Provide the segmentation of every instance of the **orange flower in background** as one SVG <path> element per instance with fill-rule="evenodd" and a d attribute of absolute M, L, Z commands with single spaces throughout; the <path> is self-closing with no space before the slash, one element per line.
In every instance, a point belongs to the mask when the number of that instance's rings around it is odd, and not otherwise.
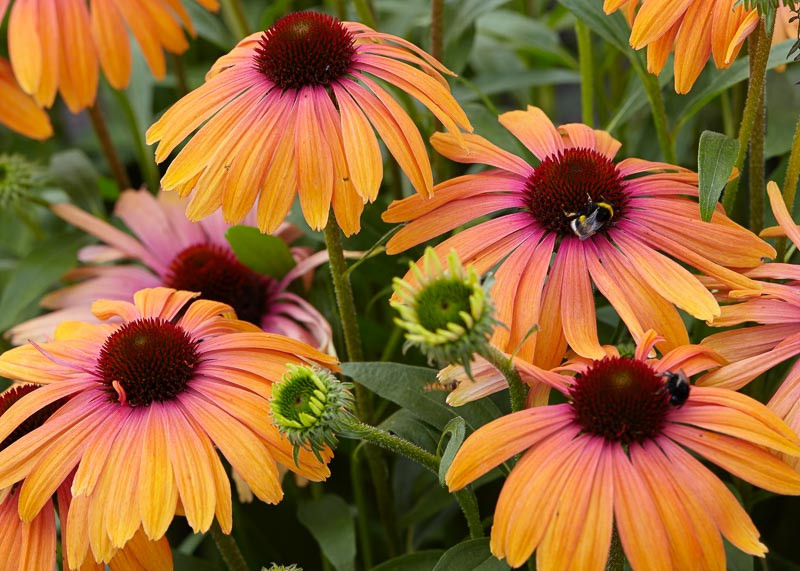
<path fill-rule="evenodd" d="M 647 47 L 647 65 L 649 73 L 658 74 L 664 66 L 670 53 L 674 51 L 674 67 L 675 89 L 677 93 L 688 93 L 711 55 L 717 68 L 727 68 L 732 64 L 749 34 L 754 31 L 760 20 L 756 9 L 748 10 L 736 0 L 649 0 L 604 0 L 604 10 L 608 15 L 624 7 L 632 29 L 629 43 L 636 50 Z"/>
<path fill-rule="evenodd" d="M 607 133 L 574 123 L 556 128 L 538 107 L 502 114 L 498 120 L 541 161 L 536 167 L 476 135 L 463 135 L 463 145 L 454 135 L 436 133 L 431 144 L 448 158 L 463 163 L 486 163 L 495 168 L 439 183 L 432 199 L 417 195 L 392 203 L 382 217 L 386 222 L 408 223 L 387 242 L 387 253 L 398 253 L 465 224 L 498 213 L 497 217 L 474 225 L 436 246 L 440 258 L 454 248 L 465 265 L 473 262 L 481 274 L 498 265 L 491 294 L 496 306 L 496 319 L 508 327 L 496 329 L 492 342 L 503 350 L 547 368 L 558 365 L 568 344 L 580 355 L 599 358 L 604 354 L 598 340 L 593 285 L 607 298 L 637 341 L 647 329 L 656 329 L 664 339 L 664 351 L 688 343 L 688 335 L 676 306 L 701 319 L 712 320 L 720 311 L 716 300 L 697 278 L 669 256 L 737 288 L 757 288 L 756 282 L 726 267 L 745 268 L 761 265 L 761 258 L 775 255 L 772 247 L 729 219 L 718 205 L 710 223 L 701 221 L 697 200 L 697 174 L 678 166 L 633 158 L 612 162 L 621 144 Z"/>
<path fill-rule="evenodd" d="M 685 378 L 720 363 L 709 350 L 697 345 L 680 346 L 659 359 L 647 359 L 657 338 L 649 331 L 638 345 L 634 357 L 620 357 L 612 347 L 601 360 L 574 359 L 556 372 L 529 366 L 529 374 L 565 395 L 567 403 L 531 408 L 499 418 L 477 429 L 462 445 L 448 471 L 445 479 L 451 491 L 463 488 L 516 454 L 522 454 L 503 485 L 494 515 L 490 545 L 492 553 L 514 567 L 522 566 L 535 549 L 537 570 L 603 570 L 608 556 L 613 526 L 617 529 L 627 559 L 634 570 L 671 569 L 726 569 L 722 536 L 743 552 L 762 557 L 767 552 L 749 516 L 723 482 L 693 455 L 698 455 L 752 484 L 777 493 L 800 495 L 800 475 L 771 452 L 800 456 L 800 441 L 786 425 L 758 401 L 726 389 L 690 386 Z"/>
<path fill-rule="evenodd" d="M 129 39 L 129 31 L 140 46 L 147 63 L 155 77 L 162 79 L 166 72 L 164 52 L 183 53 L 189 47 L 183 29 L 196 35 L 190 17 L 181 3 L 172 0 L 67 0 L 0 0 L 0 23 L 11 4 L 8 28 L 8 49 L 12 67 L 22 89 L 32 95 L 40 106 L 51 107 L 58 91 L 73 114 L 93 105 L 96 97 L 100 66 L 111 84 L 116 90 L 126 88 L 130 79 L 132 60 Z M 193 0 L 209 10 L 218 10 L 218 0 Z"/>
<path fill-rule="evenodd" d="M 3 554 L 2 568 L 9 571 L 52 571 L 56 565 L 56 551 L 57 532 L 55 504 L 57 503 L 62 541 L 62 569 L 69 569 L 65 537 L 65 523 L 69 518 L 72 478 L 71 474 L 58 488 L 55 495 L 56 503 L 50 498 L 31 522 L 23 522 L 18 515 L 20 492 L 19 485 L 0 490 L 0 550 Z M 166 537 L 154 543 L 146 539 L 140 528 L 129 543 L 112 558 L 109 564 L 113 571 L 149 569 L 172 570 L 172 556 Z M 46 406 L 32 415 L 0 443 L 0 450 L 4 449 L 24 435 L 43 425 L 52 414 L 65 402 L 57 401 Z M 0 395 L 0 416 L 24 396 L 40 388 L 40 385 L 14 385 Z M 83 570 L 91 568 L 88 561 Z"/>
<path fill-rule="evenodd" d="M 428 197 L 433 185 L 430 164 L 422 137 L 408 114 L 373 77 L 399 88 L 419 100 L 452 132 L 471 128 L 468 118 L 452 96 L 442 73 L 452 73 L 425 52 L 401 38 L 377 32 L 361 24 L 341 21 L 321 13 L 305 12 L 286 15 L 265 32 L 254 34 L 241 41 L 233 51 L 219 59 L 208 73 L 205 84 L 176 103 L 147 132 L 148 145 L 160 140 L 155 159 L 161 163 L 194 130 L 200 128 L 172 162 L 161 182 L 165 190 L 176 190 L 183 196 L 193 193 L 186 213 L 191 220 L 202 219 L 221 207 L 226 220 L 235 223 L 242 219 L 258 198 L 258 227 L 272 233 L 284 219 L 297 193 L 307 223 L 317 231 L 326 225 L 331 205 L 340 228 L 348 235 L 358 232 L 364 203 L 375 200 L 383 177 L 383 163 L 374 128 L 418 192 Z"/>
<path fill-rule="evenodd" d="M 50 137 L 53 132 L 47 113 L 37 106 L 33 99 L 22 91 L 13 75 L 10 64 L 4 59 L 0 57 L 0 123 L 14 131 L 31 138 L 40 140 Z"/>
<path fill-rule="evenodd" d="M 228 305 L 205 300 L 190 301 L 198 294 L 163 288 L 138 291 L 133 302 L 100 300 L 93 307 L 97 317 L 121 319 L 119 324 L 61 323 L 51 343 L 18 347 L 0 355 L 0 376 L 45 386 L 15 402 L 0 418 L 0 440 L 5 438 L 30 416 L 59 399 L 69 399 L 46 422 L 0 451 L 0 490 L 20 481 L 19 516 L 29 523 L 62 483 L 75 470 L 66 536 L 70 567 L 77 567 L 90 548 L 95 561 L 106 562 L 141 529 L 153 541 L 163 537 L 180 504 L 194 532 L 207 531 L 215 516 L 224 532 L 230 533 L 232 523 L 230 483 L 217 448 L 260 500 L 275 504 L 283 498 L 276 461 L 316 482 L 329 476 L 330 450 L 324 450 L 322 463 L 309 451 L 301 451 L 295 464 L 292 447 L 272 423 L 268 412 L 273 383 L 281 380 L 288 364 L 310 363 L 336 368 L 336 360 L 302 343 L 278 335 L 265 333 L 250 323 L 237 320 Z"/>

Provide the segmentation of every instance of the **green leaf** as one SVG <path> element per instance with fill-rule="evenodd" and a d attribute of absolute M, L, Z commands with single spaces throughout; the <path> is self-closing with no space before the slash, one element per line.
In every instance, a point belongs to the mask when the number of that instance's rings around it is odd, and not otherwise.
<path fill-rule="evenodd" d="M 298 519 L 309 530 L 316 540 L 325 556 L 338 571 L 349 571 L 355 569 L 356 546 L 355 537 L 355 528 L 349 505 L 340 497 L 334 494 L 326 494 L 322 497 L 300 505 L 298 509 Z"/>
<path fill-rule="evenodd" d="M 439 472 L 439 481 L 441 486 L 445 486 L 445 476 L 457 452 L 464 440 L 465 434 L 465 423 L 462 417 L 457 417 L 450 420 L 443 430 L 442 437 L 439 444 L 439 449 L 446 435 L 450 435 L 450 438 L 441 457 Z"/>
<path fill-rule="evenodd" d="M 472 431 L 492 420 L 501 416 L 501 412 L 491 400 L 482 399 L 454 409 L 445 403 L 445 394 L 441 391 L 426 391 L 424 387 L 436 381 L 436 370 L 430 368 L 383 362 L 342 363 L 342 372 L 379 395 L 407 409 L 419 418 L 442 430 L 452 418 L 459 416 L 463 417 L 468 428 Z"/>
<path fill-rule="evenodd" d="M 55 154 L 50 158 L 49 171 L 50 176 L 57 186 L 65 191 L 76 205 L 93 214 L 103 215 L 103 210 L 99 187 L 99 175 L 92 162 L 81 150 L 69 150 Z"/>
<path fill-rule="evenodd" d="M 262 234 L 256 227 L 242 226 L 233 226 L 227 230 L 225 236 L 239 261 L 252 270 L 257 273 L 279 279 L 286 275 L 296 264 L 288 245 L 279 237 L 267 234 Z"/>
<path fill-rule="evenodd" d="M 723 538 L 726 560 L 726 571 L 753 571 L 754 569 L 755 560 L 753 556 L 739 550 Z"/>
<path fill-rule="evenodd" d="M 559 2 L 571 11 L 575 16 L 583 21 L 595 32 L 610 43 L 616 48 L 630 57 L 633 49 L 629 46 L 630 28 L 620 10 L 607 16 L 602 9 L 603 3 L 596 0 L 559 0 Z M 643 66 L 642 56 L 636 51 L 636 61 Z"/>
<path fill-rule="evenodd" d="M 19 314 L 53 285 L 59 278 L 76 264 L 77 251 L 86 241 L 86 237 L 83 233 L 69 232 L 54 235 L 41 243 L 27 256 L 19 262 L 0 296 L 0 332 L 5 330 L 17 323 Z"/>
<path fill-rule="evenodd" d="M 386 431 L 391 432 L 408 440 L 428 451 L 434 454 L 439 438 L 438 431 L 429 424 L 420 419 L 408 410 L 401 408 L 380 423 L 379 428 Z"/>
<path fill-rule="evenodd" d="M 174 549 L 173 556 L 174 571 L 223 571 L 225 566 L 217 566 L 206 560 L 182 553 Z"/>
<path fill-rule="evenodd" d="M 710 131 L 705 131 L 700 135 L 698 154 L 699 198 L 700 211 L 702 220 L 707 222 L 711 220 L 715 207 L 733 169 L 739 149 L 739 142 L 722 134 Z"/>
<path fill-rule="evenodd" d="M 387 561 L 377 566 L 373 567 L 372 571 L 432 571 L 444 552 L 443 550 L 425 550 L 397 557 Z"/>
<path fill-rule="evenodd" d="M 192 21 L 197 31 L 198 36 L 208 41 L 224 51 L 228 51 L 233 45 L 234 41 L 219 15 L 210 12 L 194 2 L 183 2 L 184 6 L 189 14 Z"/>
<path fill-rule="evenodd" d="M 451 548 L 444 553 L 432 571 L 446 571 L 454 569 L 469 569 L 473 571 L 504 571 L 510 569 L 507 564 L 493 556 L 489 551 L 489 538 L 481 538 L 463 542 Z"/>

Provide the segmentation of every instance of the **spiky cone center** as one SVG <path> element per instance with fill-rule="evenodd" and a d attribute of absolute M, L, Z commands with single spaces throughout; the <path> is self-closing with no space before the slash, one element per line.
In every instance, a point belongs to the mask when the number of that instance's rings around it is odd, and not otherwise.
<path fill-rule="evenodd" d="M 628 193 L 625 188 L 624 179 L 614 163 L 604 155 L 592 149 L 584 148 L 568 148 L 554 155 L 548 156 L 530 174 L 526 183 L 529 209 L 533 217 L 547 230 L 562 236 L 573 235 L 572 222 L 576 217 L 590 215 L 590 204 L 608 204 L 614 211 L 613 219 L 607 226 L 612 226 L 614 221 L 620 218 L 628 201 Z"/>
<path fill-rule="evenodd" d="M 414 285 L 398 278 L 394 279 L 394 289 L 399 300 L 390 303 L 398 311 L 399 317 L 395 318 L 395 323 L 406 331 L 406 347 L 416 345 L 430 359 L 441 363 L 468 362 L 470 357 L 484 347 L 495 324 L 492 306 L 488 296 L 489 280 L 483 285 L 474 267 L 463 268 L 454 250 L 448 256 L 447 267 L 443 269 L 434 250 L 428 248 L 423 259 L 423 271 L 412 263 L 411 268 L 419 285 Z"/>
<path fill-rule="evenodd" d="M 111 401 L 132 407 L 148 406 L 154 402 L 165 402 L 173 400 L 187 387 L 200 361 L 196 343 L 186 331 L 174 323 L 158 318 L 142 318 L 125 324 L 110 335 L 103 344 L 97 362 L 96 373 Z"/>
<path fill-rule="evenodd" d="M 329 372 L 306 366 L 287 365 L 287 370 L 281 382 L 273 386 L 273 392 L 270 407 L 274 423 L 283 434 L 287 437 L 294 447 L 295 463 L 300 449 L 304 448 L 310 450 L 321 460 L 320 452 L 327 446 L 334 447 L 337 443 L 336 434 L 341 431 L 350 415 L 353 401 L 349 383 L 342 383 Z"/>
<path fill-rule="evenodd" d="M 170 263 L 164 281 L 165 286 L 179 290 L 201 292 L 201 298 L 224 303 L 231 306 L 235 311 L 238 318 L 260 326 L 263 318 L 269 309 L 267 302 L 267 291 L 271 278 L 258 274 L 239 262 L 232 251 L 215 244 L 206 243 L 191 246 L 181 251 Z"/>
<path fill-rule="evenodd" d="M 576 420 L 587 433 L 602 437 L 607 440 L 624 444 L 639 443 L 658 437 L 672 408 L 664 377 L 643 361 L 627 357 L 607 357 L 594 363 L 588 370 L 577 376 L 569 393 Z"/>
<path fill-rule="evenodd" d="M 281 89 L 299 89 L 306 86 L 327 86 L 333 81 L 346 75 L 352 63 L 355 51 L 353 34 L 337 19 L 322 13 L 312 12 L 300 12 L 285 16 L 277 21 L 263 33 L 254 57 L 256 68 Z"/>
<path fill-rule="evenodd" d="M 22 437 L 43 425 L 45 421 L 63 405 L 67 401 L 64 399 L 60 399 L 40 409 L 36 412 L 28 417 L 13 430 L 0 444 L 0 450 L 3 450 Z M 40 388 L 40 385 L 27 384 L 14 386 L 0 394 L 0 418 L 14 404 L 22 398 Z"/>

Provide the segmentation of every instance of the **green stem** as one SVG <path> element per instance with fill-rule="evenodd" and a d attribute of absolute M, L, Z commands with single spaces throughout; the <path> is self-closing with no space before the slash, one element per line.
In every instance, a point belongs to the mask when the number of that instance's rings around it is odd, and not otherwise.
<path fill-rule="evenodd" d="M 361 22 L 372 29 L 376 29 L 377 23 L 372 8 L 367 0 L 353 0 L 353 4 L 355 8 L 358 17 Z"/>
<path fill-rule="evenodd" d="M 235 540 L 231 534 L 224 534 L 215 518 L 209 531 L 215 544 L 227 567 L 231 571 L 248 571 L 249 568 Z"/>
<path fill-rule="evenodd" d="M 114 179 L 120 190 L 125 190 L 131 188 L 131 183 L 128 177 L 123 164 L 112 141 L 105 119 L 97 103 L 87 109 L 88 114 L 104 155 L 110 167 Z"/>
<path fill-rule="evenodd" d="M 114 90 L 119 104 L 122 110 L 129 128 L 134 143 L 134 147 L 137 158 L 143 177 L 151 192 L 156 193 L 160 187 L 160 176 L 158 168 L 155 162 L 153 153 L 151 152 L 145 142 L 145 137 L 127 94 L 126 90 Z"/>
<path fill-rule="evenodd" d="M 582 122 L 590 127 L 594 126 L 594 112 L 593 108 L 594 98 L 594 71 L 592 47 L 592 41 L 590 29 L 582 20 L 576 19 L 575 29 L 577 40 L 581 81 L 581 96 Z"/>
<path fill-rule="evenodd" d="M 178 98 L 180 98 L 187 94 L 189 90 L 185 69 L 183 57 L 179 54 L 172 54 L 172 59 L 174 66 L 176 81 L 176 89 Z"/>
<path fill-rule="evenodd" d="M 229 29 L 234 35 L 238 41 L 250 35 L 249 28 L 243 7 L 240 0 L 221 0 L 222 11 L 224 19 Z"/>
<path fill-rule="evenodd" d="M 329 262 L 336 299 L 347 352 L 350 361 L 363 361 L 363 354 L 353 295 L 342 246 L 340 230 L 333 212 L 331 210 L 324 232 L 325 241 L 329 256 Z M 368 422 L 372 419 L 361 416 L 362 419 Z"/>
<path fill-rule="evenodd" d="M 606 567 L 606 571 L 623 571 L 626 560 L 623 547 L 620 540 L 616 527 L 614 527 L 612 534 L 611 543 Z"/>
<path fill-rule="evenodd" d="M 638 64 L 633 66 L 639 75 L 644 87 L 651 109 L 658 139 L 665 162 L 676 165 L 677 161 L 673 141 L 670 132 L 662 91 L 657 76 L 649 73 L 645 68 Z M 633 55 L 630 57 L 637 57 Z"/>
<path fill-rule="evenodd" d="M 735 122 L 731 100 L 731 95 L 728 91 L 724 91 L 720 96 L 720 106 L 723 122 L 723 128 L 724 134 L 733 139 L 735 132 Z"/>
<path fill-rule="evenodd" d="M 432 0 L 431 5 L 431 28 L 430 32 L 431 44 L 431 54 L 438 61 L 443 62 L 444 0 Z M 438 153 L 434 153 L 432 157 L 432 169 L 435 181 L 440 181 L 445 178 L 443 157 Z M 439 120 L 434 117 L 433 126 L 433 131 L 443 131 L 443 126 Z"/>
<path fill-rule="evenodd" d="M 346 0 L 335 0 L 334 2 L 336 10 L 337 18 L 343 21 L 348 19 L 347 12 L 347 5 Z"/>
<path fill-rule="evenodd" d="M 763 227 L 765 177 L 764 150 L 765 122 L 765 108 L 764 103 L 766 94 L 762 90 L 762 96 L 757 109 L 753 132 L 750 142 L 749 165 L 749 178 L 750 212 L 749 229 L 757 235 Z"/>
<path fill-rule="evenodd" d="M 799 117 L 796 127 L 786 172 L 783 185 L 783 197 L 790 215 L 793 214 L 796 191 L 800 174 L 800 119 Z M 782 262 L 785 255 L 786 249 L 786 239 L 782 238 L 777 241 L 776 250 L 778 251 L 777 260 Z"/>
<path fill-rule="evenodd" d="M 772 31 L 766 32 L 763 19 L 759 24 L 755 32 L 750 35 L 749 42 L 750 57 L 751 61 L 750 78 L 746 100 L 738 135 L 739 149 L 734 167 L 741 173 L 755 123 L 759 105 L 764 87 L 767 65 L 771 44 Z M 733 212 L 741 175 L 729 182 L 723 197 L 723 206 L 729 215 Z"/>
<path fill-rule="evenodd" d="M 373 565 L 372 558 L 372 551 L 369 531 L 370 527 L 367 512 L 367 503 L 365 495 L 365 486 L 363 478 L 362 452 L 366 449 L 366 445 L 362 444 L 357 446 L 351 457 L 351 480 L 353 492 L 357 510 L 357 520 L 360 550 L 359 549 L 364 569 L 371 569 Z"/>
<path fill-rule="evenodd" d="M 487 345 L 487 348 L 483 350 L 480 354 L 504 376 L 509 385 L 509 390 L 512 412 L 516 412 L 526 408 L 527 395 L 525 386 L 513 365 L 513 361 L 492 345 Z"/>
<path fill-rule="evenodd" d="M 353 417 L 348 428 L 354 436 L 384 449 L 401 455 L 421 465 L 431 471 L 438 477 L 440 465 L 440 459 L 416 445 L 400 437 L 377 428 L 360 422 Z M 473 492 L 468 487 L 453 493 L 467 520 L 471 538 L 478 538 L 483 536 L 483 529 L 480 519 L 477 502 Z"/>

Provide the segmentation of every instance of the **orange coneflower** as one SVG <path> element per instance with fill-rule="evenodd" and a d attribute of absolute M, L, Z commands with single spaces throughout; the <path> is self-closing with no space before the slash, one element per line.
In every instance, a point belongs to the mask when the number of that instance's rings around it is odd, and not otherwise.
<path fill-rule="evenodd" d="M 75 283 L 47 295 L 42 301 L 42 306 L 55 311 L 17 325 L 8 332 L 13 344 L 21 344 L 31 340 L 39 341 L 49 337 L 56 326 L 63 320 L 92 320 L 91 303 L 98 299 L 120 299 L 130 301 L 137 290 L 160 286 L 200 292 L 201 297 L 231 305 L 240 319 L 251 322 L 268 332 L 286 335 L 328 352 L 332 350 L 331 328 L 326 319 L 304 298 L 288 289 L 293 284 L 302 280 L 308 288 L 314 267 L 327 261 L 327 252 L 312 254 L 310 248 L 299 246 L 289 249 L 295 265 L 284 276 L 272 277 L 255 272 L 238 261 L 224 235 L 230 227 L 218 212 L 197 224 L 188 221 L 183 213 L 187 200 L 162 192 L 156 197 L 146 191 L 127 190 L 122 193 L 116 205 L 115 214 L 134 232 L 132 236 L 68 203 L 54 205 L 53 209 L 58 215 L 103 241 L 103 245 L 86 246 L 79 254 L 81 261 L 88 264 L 73 270 L 64 278 Z M 303 235 L 297 227 L 284 222 L 275 233 L 288 245 Z M 243 219 L 246 224 L 255 225 L 255 213 L 251 212 Z M 105 263 L 125 259 L 133 263 Z"/>
<path fill-rule="evenodd" d="M 24 521 L 31 521 L 56 489 L 75 470 L 67 532 L 69 564 L 74 567 L 83 560 L 90 548 L 96 562 L 108 561 L 142 527 L 146 536 L 154 541 L 164 535 L 180 503 L 190 526 L 197 532 L 208 530 L 215 516 L 225 534 L 232 526 L 230 483 L 215 446 L 261 500 L 275 504 L 282 496 L 276 461 L 313 480 L 325 479 L 330 471 L 310 452 L 301 451 L 295 464 L 292 446 L 271 422 L 268 410 L 273 383 L 281 379 L 288 364 L 314 363 L 335 368 L 336 360 L 300 342 L 264 332 L 248 322 L 238 321 L 228 305 L 206 300 L 191 301 L 198 294 L 164 288 L 140 290 L 131 302 L 100 300 L 93 306 L 97 317 L 121 319 L 121 324 L 61 323 L 51 343 L 20 346 L 0 355 L 0 376 L 45 386 L 20 400 L 0 417 L 0 440 L 42 407 L 63 398 L 69 399 L 41 426 L 0 451 L 0 490 L 21 481 L 18 513 Z"/>
<path fill-rule="evenodd" d="M 459 127 L 471 130 L 467 117 L 453 98 L 441 73 L 451 73 L 436 60 L 403 38 L 377 32 L 361 24 L 341 21 L 321 13 L 305 12 L 286 15 L 265 32 L 248 36 L 229 54 L 219 59 L 207 75 L 207 83 L 174 104 L 147 132 L 147 144 L 159 141 L 155 159 L 161 163 L 194 129 L 201 128 L 171 164 L 161 182 L 165 189 L 194 194 L 186 215 L 197 221 L 221 207 L 226 220 L 238 223 L 258 198 L 258 227 L 270 233 L 283 221 L 297 193 L 307 222 L 314 229 L 324 228 L 332 205 L 338 225 L 348 235 L 358 231 L 364 203 L 376 199 L 383 175 L 382 159 L 373 127 L 419 193 L 428 196 L 433 185 L 430 163 L 420 133 L 407 113 L 375 79 L 380 79 L 410 94 L 431 110 L 449 131 L 458 133 Z"/>
<path fill-rule="evenodd" d="M 669 54 L 674 51 L 675 90 L 679 93 L 688 93 L 711 55 L 717 68 L 726 68 L 730 66 L 739 52 L 745 39 L 757 26 L 759 17 L 757 9 L 747 10 L 742 3 L 735 0 L 645 0 L 604 0 L 604 11 L 609 14 L 623 7 L 632 26 L 630 45 L 636 49 L 647 47 L 647 66 L 650 73 L 658 74 L 666 63 Z"/>
<path fill-rule="evenodd" d="M 126 88 L 130 79 L 132 61 L 128 35 L 129 30 L 140 46 L 145 59 L 156 78 L 163 78 L 166 71 L 164 52 L 182 53 L 189 47 L 183 31 L 184 26 L 193 36 L 195 31 L 189 15 L 180 3 L 173 0 L 23 0 L 1 0 L 0 5 L 0 23 L 11 3 L 8 27 L 8 50 L 14 72 L 23 90 L 32 95 L 40 106 L 51 107 L 59 90 L 69 110 L 75 113 L 94 104 L 97 90 L 99 67 L 103 70 L 110 84 L 117 89 Z M 211 11 L 218 8 L 218 0 L 194 0 Z"/>
<path fill-rule="evenodd" d="M 45 139 L 51 136 L 53 131 L 47 113 L 37 106 L 31 97 L 24 93 L 14 77 L 10 64 L 0 56 L 0 123 L 21 134 L 34 139 Z"/>
<path fill-rule="evenodd" d="M 49 498 L 39 513 L 29 522 L 23 522 L 18 515 L 20 492 L 19 484 L 0 490 L 0 551 L 3 555 L 0 568 L 6 571 L 53 571 L 56 563 L 57 526 L 54 514 L 56 505 L 61 522 L 62 550 L 62 569 L 69 569 L 66 544 L 64 540 L 71 499 L 70 487 L 73 479 L 71 474 L 58 488 L 55 496 L 56 502 Z M 109 564 L 113 571 L 145 569 L 172 569 L 171 551 L 165 537 L 156 542 L 148 541 L 140 528 L 129 543 L 112 558 Z M 32 415 L 0 443 L 0 450 L 7 448 L 12 443 L 40 426 L 59 408 L 63 401 L 57 401 L 42 408 Z M 40 385 L 14 385 L 0 395 L 0 416 L 24 396 L 40 388 Z"/>
<path fill-rule="evenodd" d="M 702 343 L 718 352 L 731 363 L 698 379 L 698 384 L 738 389 L 780 363 L 800 354 L 800 265 L 784 263 L 769 263 L 747 273 L 752 277 L 759 279 L 779 280 L 779 284 L 765 281 L 759 291 L 748 290 L 730 291 L 732 298 L 745 298 L 738 303 L 723 306 L 721 316 L 715 325 L 728 326 L 754 322 L 758 325 L 742 327 L 709 336 Z M 781 385 L 767 404 L 773 410 L 796 431 L 800 431 L 800 360 L 790 368 Z M 766 229 L 761 234 L 769 237 L 788 236 L 795 245 L 800 247 L 800 229 L 791 218 L 777 185 L 770 181 L 767 190 L 774 215 L 780 226 Z M 796 459 L 793 464 L 800 466 Z"/>
<path fill-rule="evenodd" d="M 478 218 L 501 212 L 500 216 L 470 227 L 436 246 L 440 257 L 455 248 L 464 264 L 473 263 L 481 273 L 500 263 L 492 293 L 497 309 L 496 319 L 509 327 L 496 329 L 493 343 L 510 353 L 516 352 L 522 358 L 548 368 L 559 364 L 567 343 L 580 355 L 597 357 L 603 354 L 598 340 L 592 284 L 607 298 L 638 341 L 646 329 L 657 329 L 666 340 L 663 349 L 689 343 L 685 327 L 675 305 L 701 319 L 712 319 L 720 310 L 712 294 L 686 269 L 664 253 L 736 287 L 758 287 L 752 280 L 722 266 L 745 268 L 760 265 L 762 257 L 773 255 L 774 249 L 753 234 L 730 220 L 718 206 L 710 223 L 701 221 L 697 200 L 697 174 L 679 166 L 637 159 L 612 162 L 621 144 L 607 133 L 574 123 L 556 128 L 539 108 L 501 114 L 500 120 L 541 162 L 536 167 L 476 135 L 463 135 L 463 146 L 453 135 L 437 133 L 431 140 L 435 148 L 450 159 L 465 163 L 486 163 L 496 168 L 439 183 L 431 200 L 417 195 L 392 203 L 382 218 L 388 222 L 410 222 L 387 242 L 387 253 L 397 253 Z M 538 323 L 538 332 L 526 337 Z"/>
<path fill-rule="evenodd" d="M 800 495 L 800 475 L 773 454 L 772 450 L 800 456 L 800 443 L 794 433 L 764 406 L 751 398 L 726 389 L 690 386 L 686 378 L 719 363 L 712 352 L 694 344 L 676 348 L 659 359 L 647 359 L 657 338 L 649 331 L 637 347 L 634 357 L 620 357 L 613 348 L 602 360 L 577 359 L 567 363 L 560 374 L 530 366 L 529 374 L 563 393 L 568 403 L 530 408 L 495 420 L 480 428 L 463 443 L 445 478 L 451 490 L 459 490 L 516 454 L 523 453 L 503 485 L 495 512 L 490 545 L 493 554 L 518 568 L 536 551 L 537 570 L 579 569 L 589 571 L 605 568 L 614 525 L 632 569 L 725 569 L 725 553 L 721 535 L 743 552 L 763 557 L 766 551 L 750 518 L 727 487 L 693 455 L 699 455 L 748 482 L 777 493 Z"/>

